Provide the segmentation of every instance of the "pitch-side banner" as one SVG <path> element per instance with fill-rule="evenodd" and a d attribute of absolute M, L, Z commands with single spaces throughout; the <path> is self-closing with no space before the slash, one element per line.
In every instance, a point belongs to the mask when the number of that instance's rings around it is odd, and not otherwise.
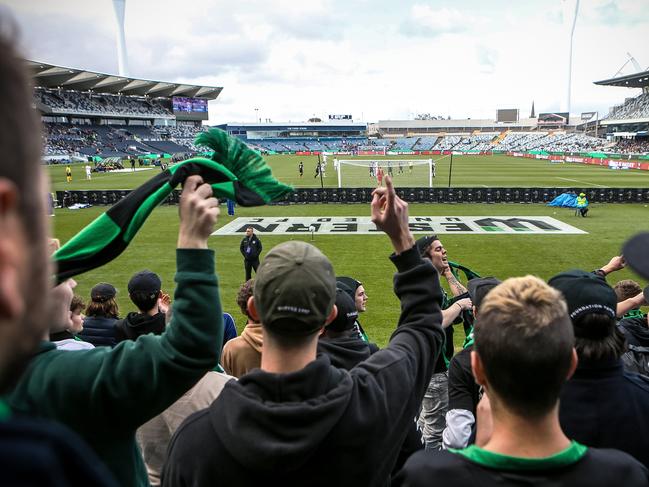
<path fill-rule="evenodd" d="M 587 234 L 584 231 L 551 217 L 527 216 L 410 216 L 409 221 L 410 230 L 414 233 L 459 234 L 530 234 L 541 235 L 564 234 Z M 381 234 L 369 217 L 338 217 L 262 217 L 238 218 L 218 229 L 211 235 L 243 235 L 248 227 L 252 227 L 257 234 L 285 235 L 294 234 L 308 234 L 312 232 L 317 234 L 336 235 Z"/>

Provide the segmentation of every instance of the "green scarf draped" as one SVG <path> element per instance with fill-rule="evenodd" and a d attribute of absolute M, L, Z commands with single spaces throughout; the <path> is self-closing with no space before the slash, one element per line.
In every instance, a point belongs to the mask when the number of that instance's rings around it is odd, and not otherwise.
<path fill-rule="evenodd" d="M 193 175 L 200 175 L 206 183 L 211 184 L 214 196 L 233 200 L 242 206 L 260 206 L 279 199 L 294 189 L 276 180 L 263 158 L 250 149 L 241 141 L 218 129 L 200 133 L 195 142 L 213 149 L 212 159 L 194 158 L 178 163 L 162 172 L 131 192 L 75 235 L 53 255 L 58 268 L 56 278 L 59 283 L 69 278 L 101 266 L 113 260 L 126 249 L 153 210 L 169 196 L 177 186 Z"/>

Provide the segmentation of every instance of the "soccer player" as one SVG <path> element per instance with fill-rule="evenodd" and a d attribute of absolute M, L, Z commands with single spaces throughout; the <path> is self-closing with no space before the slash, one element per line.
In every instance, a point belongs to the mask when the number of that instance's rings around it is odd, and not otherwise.
<path fill-rule="evenodd" d="M 413 169 L 413 164 L 414 163 L 410 162 L 408 164 L 409 169 L 409 173 L 411 174 Z"/>
<path fill-rule="evenodd" d="M 299 177 L 302 178 L 303 176 L 304 170 L 304 166 L 303 161 L 300 161 L 298 167 Z"/>
<path fill-rule="evenodd" d="M 66 179 L 67 183 L 71 183 L 72 181 L 72 173 L 70 165 L 67 165 L 65 169 L 66 175 Z"/>
<path fill-rule="evenodd" d="M 393 175 L 393 171 L 392 166 L 390 161 L 389 160 L 387 165 L 388 169 L 388 175 L 392 177 Z"/>
<path fill-rule="evenodd" d="M 87 180 L 91 180 L 91 166 L 89 165 L 85 165 L 85 169 L 86 177 Z"/>
<path fill-rule="evenodd" d="M 402 174 L 404 173 L 403 168 L 402 162 L 400 160 L 398 163 L 398 174 Z"/>

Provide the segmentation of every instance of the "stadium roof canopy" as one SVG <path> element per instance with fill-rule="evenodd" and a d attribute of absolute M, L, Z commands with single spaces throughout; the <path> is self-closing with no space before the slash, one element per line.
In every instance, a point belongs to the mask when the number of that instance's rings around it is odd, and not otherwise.
<path fill-rule="evenodd" d="M 169 97 L 173 96 L 201 98 L 211 100 L 217 98 L 223 88 L 219 87 L 193 85 L 141 79 L 107 74 L 67 67 L 53 65 L 36 61 L 26 60 L 27 66 L 32 74 L 35 87 L 59 88 L 82 91 L 91 90 L 98 93 L 131 95 L 157 97 Z"/>
<path fill-rule="evenodd" d="M 630 75 L 622 76 L 605 80 L 593 82 L 594 84 L 606 86 L 616 86 L 632 88 L 640 88 L 649 87 L 649 70 Z"/>

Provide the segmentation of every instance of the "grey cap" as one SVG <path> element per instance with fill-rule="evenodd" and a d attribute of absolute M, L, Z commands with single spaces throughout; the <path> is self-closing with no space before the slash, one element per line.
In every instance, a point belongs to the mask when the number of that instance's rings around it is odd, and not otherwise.
<path fill-rule="evenodd" d="M 327 257 L 316 247 L 301 241 L 290 241 L 275 246 L 266 256 L 260 266 L 255 279 L 254 298 L 264 328 L 278 334 L 297 336 L 309 335 L 324 326 L 326 320 L 333 307 L 336 294 L 336 281 L 333 266 Z"/>

